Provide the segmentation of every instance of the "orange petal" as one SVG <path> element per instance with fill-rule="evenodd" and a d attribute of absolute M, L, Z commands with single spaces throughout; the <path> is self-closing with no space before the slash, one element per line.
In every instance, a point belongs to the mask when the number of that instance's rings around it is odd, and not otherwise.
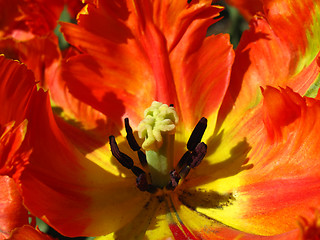
<path fill-rule="evenodd" d="M 72 145 L 57 126 L 51 110 L 48 94 L 39 89 L 39 93 L 34 97 L 32 106 L 30 110 L 28 130 L 28 141 L 32 143 L 33 149 L 30 159 L 30 163 L 23 172 L 21 178 L 21 186 L 25 205 L 32 214 L 38 216 L 65 235 L 70 236 L 78 236 L 85 235 L 89 236 L 100 235 L 117 230 L 133 218 L 146 202 L 148 194 L 139 191 L 136 187 L 134 178 L 125 178 L 108 172 L 84 156 L 86 153 L 81 152 Z M 104 160 L 111 165 L 111 159 Z"/>
<path fill-rule="evenodd" d="M 9 236 L 11 231 L 16 228 L 28 223 L 28 212 L 24 207 L 22 203 L 22 198 L 15 182 L 13 179 L 7 176 L 0 176 L 0 210 L 1 208 L 0 215 L 0 239 L 5 239 Z"/>
<path fill-rule="evenodd" d="M 232 50 L 227 38 L 222 36 L 205 39 L 206 28 L 217 20 L 211 19 L 217 16 L 222 8 L 213 6 L 207 1 L 189 4 L 185 2 L 173 3 L 169 1 L 155 1 L 143 4 L 138 1 L 122 1 L 119 8 L 111 2 L 99 2 L 98 6 L 89 4 L 85 11 L 79 16 L 79 25 L 63 24 L 61 29 L 70 43 L 89 55 L 76 56 L 70 59 L 63 67 L 63 75 L 67 82 L 71 92 L 77 97 L 107 115 L 120 126 L 122 115 L 127 114 L 135 126 L 141 118 L 141 113 L 150 105 L 153 100 L 158 100 L 169 104 L 173 103 L 189 123 L 190 127 L 195 123 L 190 120 L 195 110 L 201 114 L 210 114 L 218 108 L 229 80 L 230 68 L 233 58 Z M 202 109 L 195 106 L 194 99 L 205 87 L 207 91 L 203 101 L 213 102 Z M 217 43 L 218 53 L 215 48 L 208 52 L 204 49 L 213 42 Z M 185 88 L 193 90 L 192 99 L 186 99 Z M 211 68 L 213 61 L 220 62 L 223 58 L 223 65 Z M 154 11 L 159 12 L 161 18 L 151 14 Z M 106 26 L 112 26 L 109 31 L 102 31 Z M 167 24 L 173 20 L 177 22 L 172 26 Z M 192 38 L 198 33 L 201 38 Z M 204 73 L 196 76 L 196 73 Z M 211 82 L 212 78 L 217 80 Z"/>
<path fill-rule="evenodd" d="M 234 102 L 237 98 L 237 108 L 244 110 L 255 106 L 261 99 L 261 94 L 258 87 L 269 85 L 282 87 L 289 86 L 301 94 L 308 94 L 314 97 L 318 89 L 319 63 L 318 58 L 320 49 L 317 43 L 319 38 L 317 25 L 320 14 L 319 6 L 314 3 L 310 3 L 311 13 L 308 9 L 304 9 L 307 5 L 296 2 L 276 1 L 270 1 L 265 7 L 267 10 L 265 16 L 255 16 L 251 21 L 249 30 L 244 32 L 236 51 L 236 55 L 231 77 L 230 92 Z M 287 29 L 292 29 L 288 35 Z M 298 34 L 302 38 L 295 38 Z M 299 23 L 295 24 L 298 18 Z"/>
<path fill-rule="evenodd" d="M 320 139 L 318 133 L 320 129 L 319 119 L 320 109 L 320 104 L 318 100 L 302 97 L 289 88 L 278 90 L 268 86 L 264 91 L 264 105 L 260 104 L 256 109 L 249 111 L 247 116 L 242 118 L 240 122 L 229 129 L 225 127 L 220 140 L 221 146 L 208 158 L 212 161 L 210 165 L 199 166 L 186 185 L 200 190 L 205 189 L 214 191 L 223 209 L 198 207 L 198 211 L 227 225 L 244 232 L 260 235 L 276 235 L 296 229 L 298 216 L 305 216 L 309 209 L 320 204 L 320 184 L 319 180 L 320 164 L 318 160 Z M 239 145 L 238 149 L 231 147 L 245 139 L 247 150 Z M 232 198 L 225 204 L 221 199 L 226 194 L 231 194 Z M 253 167 L 245 170 L 243 163 L 249 162 Z M 216 164 L 211 164 L 215 158 Z M 207 176 L 204 175 L 207 169 Z"/>
<path fill-rule="evenodd" d="M 295 1 L 281 0 L 263 0 L 264 12 L 272 29 L 279 38 L 288 46 L 290 46 L 291 50 L 298 53 L 298 57 L 309 55 L 309 62 L 312 61 L 319 51 L 319 46 L 315 45 L 319 40 L 319 36 L 317 23 L 320 17 L 319 13 L 319 2 L 311 0 L 304 1 L 304 4 Z M 285 30 L 290 28 L 290 31 Z M 301 36 L 298 38 L 295 36 Z"/>
<path fill-rule="evenodd" d="M 192 129 L 201 117 L 209 117 L 217 112 L 222 102 L 228 87 L 234 55 L 229 39 L 228 35 L 222 35 L 212 36 L 205 38 L 205 28 L 199 23 L 189 26 L 186 33 L 172 52 L 171 57 L 172 65 L 179 104 L 177 107 L 180 112 L 179 116 L 181 120 L 188 128 Z M 203 21 L 202 24 L 208 24 L 208 21 L 198 20 L 199 22 Z"/>
<path fill-rule="evenodd" d="M 263 100 L 264 106 L 263 105 L 264 113 L 264 123 L 269 135 L 269 139 L 272 141 L 281 141 L 283 128 L 289 125 L 297 119 L 301 117 L 301 107 L 306 104 L 303 99 L 299 95 L 288 88 L 280 93 L 277 89 L 268 86 L 264 91 L 263 89 L 264 102 Z"/>

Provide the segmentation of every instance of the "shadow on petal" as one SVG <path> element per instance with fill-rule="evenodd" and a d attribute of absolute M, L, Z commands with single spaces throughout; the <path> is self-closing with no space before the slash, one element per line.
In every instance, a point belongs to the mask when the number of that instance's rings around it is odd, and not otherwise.
<path fill-rule="evenodd" d="M 190 208 L 195 210 L 195 209 L 199 207 L 204 208 L 222 208 L 231 204 L 235 199 L 232 193 L 222 194 L 219 193 L 214 191 L 208 191 L 204 189 L 190 190 L 192 189 L 188 190 L 182 190 L 179 196 L 179 200 L 185 205 Z"/>
<path fill-rule="evenodd" d="M 207 160 L 205 159 L 198 168 L 193 171 L 190 175 L 191 177 L 186 179 L 183 184 L 189 187 L 198 186 L 212 182 L 216 180 L 233 176 L 245 170 L 253 168 L 253 164 L 247 164 L 249 160 L 248 154 L 251 149 L 251 147 L 248 143 L 246 138 L 241 141 L 230 150 L 230 157 L 223 161 L 213 164 L 209 162 L 215 158 L 219 157 L 214 155 L 212 156 L 207 156 Z M 214 141 L 216 141 L 215 145 L 219 144 L 219 139 L 222 136 L 218 136 Z"/>

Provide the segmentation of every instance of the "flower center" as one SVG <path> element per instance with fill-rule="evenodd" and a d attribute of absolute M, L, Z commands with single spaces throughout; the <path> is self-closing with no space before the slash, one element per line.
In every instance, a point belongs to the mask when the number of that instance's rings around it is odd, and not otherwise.
<path fill-rule="evenodd" d="M 173 168 L 174 142 L 176 125 L 178 122 L 178 117 L 174 107 L 158 102 L 153 102 L 150 108 L 146 109 L 144 115 L 144 119 L 139 123 L 138 130 L 139 137 L 145 139 L 142 145 L 142 147 L 145 151 L 151 177 L 152 184 L 157 187 L 163 188 L 167 185 L 170 179 L 170 172 Z"/>
<path fill-rule="evenodd" d="M 145 150 L 145 154 L 136 141 L 133 134 L 132 129 L 129 124 L 129 119 L 125 118 L 125 127 L 127 134 L 126 138 L 132 150 L 137 152 L 141 164 L 144 170 L 134 165 L 134 161 L 127 155 L 120 151 L 113 135 L 109 137 L 112 154 L 117 159 L 120 164 L 129 169 L 137 176 L 137 186 L 140 190 L 145 191 L 153 192 L 158 188 L 172 190 L 176 188 L 180 180 L 186 177 L 191 168 L 197 167 L 201 162 L 207 151 L 207 146 L 201 140 L 207 125 L 207 119 L 202 118 L 195 127 L 187 143 L 187 150 L 174 169 L 173 165 L 174 161 L 174 153 L 175 131 L 178 120 L 177 113 L 172 105 L 168 106 L 159 102 L 153 102 L 151 106 L 144 113 L 144 118 L 140 123 L 138 127 L 138 136 L 145 139 L 141 147 Z M 145 174 L 147 170 L 149 173 Z"/>

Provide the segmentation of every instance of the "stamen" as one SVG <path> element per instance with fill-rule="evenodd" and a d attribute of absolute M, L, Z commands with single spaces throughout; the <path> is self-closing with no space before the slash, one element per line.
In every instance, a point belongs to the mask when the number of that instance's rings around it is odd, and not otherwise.
<path fill-rule="evenodd" d="M 174 170 L 170 172 L 170 181 L 166 187 L 169 190 L 174 190 L 177 186 L 181 177 L 177 172 L 178 171 Z"/>
<path fill-rule="evenodd" d="M 149 186 L 146 175 L 147 174 L 143 173 L 139 175 L 136 179 L 136 184 L 139 189 L 139 190 L 143 191 L 147 191 L 149 188 Z"/>
<path fill-rule="evenodd" d="M 138 155 L 140 163 L 142 166 L 142 167 L 147 168 L 148 166 L 148 165 L 145 153 L 140 150 L 138 150 Z"/>
<path fill-rule="evenodd" d="M 177 165 L 177 168 L 175 169 L 180 170 L 185 166 L 190 164 L 191 161 L 192 163 L 192 159 L 191 155 L 192 155 L 190 151 L 186 151 L 185 153 L 180 160 Z"/>
<path fill-rule="evenodd" d="M 181 178 L 185 178 L 188 174 L 191 168 L 195 168 L 200 164 L 207 152 L 207 145 L 201 141 L 207 126 L 207 119 L 203 117 L 199 121 L 192 132 L 187 144 L 187 150 L 180 160 L 175 168 L 173 168 L 174 156 L 174 141 L 175 129 L 178 122 L 178 116 L 172 104 L 168 105 L 157 102 L 153 102 L 150 108 L 146 109 L 145 113 L 145 117 L 140 123 L 138 127 L 138 133 L 140 138 L 144 138 L 144 142 L 141 147 L 147 152 L 144 153 L 135 138 L 128 118 L 124 118 L 125 128 L 127 134 L 126 138 L 131 149 L 137 152 L 141 166 L 148 170 L 148 174 L 142 169 L 134 165 L 133 160 L 127 155 L 120 151 L 114 136 L 109 136 L 109 141 L 111 149 L 112 155 L 117 159 L 120 164 L 129 169 L 135 174 L 137 187 L 142 191 L 147 191 L 154 194 L 159 188 L 163 189 L 165 186 L 167 190 L 174 190 L 178 185 Z M 149 178 L 151 178 L 151 183 Z"/>
<path fill-rule="evenodd" d="M 129 123 L 129 119 L 127 118 L 124 119 L 125 125 L 125 127 L 127 135 L 126 138 L 129 144 L 130 148 L 134 151 L 138 151 L 138 155 L 139 159 L 140 162 L 143 167 L 147 167 L 148 163 L 147 162 L 145 153 L 144 153 L 140 150 L 141 148 L 137 142 L 133 134 L 132 128 L 131 127 Z"/>
<path fill-rule="evenodd" d="M 148 164 L 148 168 L 150 172 L 152 185 L 161 188 L 165 187 L 170 180 L 169 172 L 173 169 L 174 155 L 174 142 L 176 126 L 178 122 L 178 117 L 174 108 L 165 104 L 154 101 L 150 107 L 144 111 L 144 118 L 138 126 L 138 133 L 140 138 L 145 138 L 142 147 L 146 152 L 146 157 Z"/>
<path fill-rule="evenodd" d="M 133 167 L 134 163 L 132 159 L 127 155 L 123 153 L 119 150 L 118 146 L 115 140 L 115 137 L 111 135 L 110 137 L 109 135 L 109 141 L 111 149 L 112 155 L 117 159 L 120 164 L 129 169 L 131 169 Z"/>
<path fill-rule="evenodd" d="M 179 175 L 182 177 L 180 178 L 186 178 L 186 177 L 189 173 L 191 168 L 188 166 L 184 166 L 186 167 L 182 168 L 180 172 L 179 171 Z"/>
<path fill-rule="evenodd" d="M 192 153 L 191 158 L 192 158 L 192 162 L 188 165 L 192 168 L 194 168 L 198 166 L 201 162 L 205 156 L 207 152 L 207 145 L 204 143 L 202 142 L 198 144 Z"/>
<path fill-rule="evenodd" d="M 133 132 L 131 127 L 129 123 L 129 119 L 127 118 L 124 119 L 125 124 L 125 128 L 127 135 L 126 137 L 131 149 L 134 151 L 136 151 L 140 150 L 141 147 L 138 144 L 133 134 Z"/>
<path fill-rule="evenodd" d="M 145 172 L 140 168 L 136 166 L 133 166 L 131 170 L 138 178 L 141 174 L 145 174 Z"/>
<path fill-rule="evenodd" d="M 193 151 L 197 145 L 201 142 L 202 137 L 206 129 L 207 125 L 207 119 L 203 117 L 202 117 L 197 124 L 192 133 L 188 141 L 187 145 L 187 149 L 191 151 Z"/>

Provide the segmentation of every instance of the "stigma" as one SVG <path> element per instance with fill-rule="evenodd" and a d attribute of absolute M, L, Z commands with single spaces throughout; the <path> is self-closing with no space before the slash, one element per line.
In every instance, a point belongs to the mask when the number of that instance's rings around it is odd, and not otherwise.
<path fill-rule="evenodd" d="M 202 117 L 194 129 L 186 145 L 187 150 L 183 155 L 176 166 L 174 166 L 174 151 L 176 127 L 179 120 L 177 113 L 172 105 L 163 104 L 159 102 L 154 101 L 150 107 L 144 111 L 144 118 L 137 127 L 139 138 L 144 140 L 141 148 L 135 138 L 127 117 L 125 120 L 125 127 L 127 134 L 126 138 L 132 151 L 136 151 L 140 162 L 143 169 L 134 165 L 134 161 L 127 155 L 120 151 L 115 140 L 114 136 L 110 136 L 109 140 L 112 154 L 122 166 L 131 170 L 136 176 L 136 183 L 138 188 L 142 191 L 154 192 L 160 189 L 174 190 L 179 184 L 180 180 L 185 178 L 191 169 L 197 167 L 204 158 L 207 151 L 207 146 L 201 140 L 207 126 L 207 119 Z"/>
<path fill-rule="evenodd" d="M 145 110 L 143 119 L 138 126 L 138 133 L 140 138 L 144 139 L 142 146 L 146 153 L 146 158 L 149 168 L 152 184 L 157 187 L 161 188 L 165 187 L 170 179 L 170 172 L 173 168 L 174 154 L 175 130 L 178 123 L 178 117 L 174 107 L 154 101 L 151 106 Z"/>

